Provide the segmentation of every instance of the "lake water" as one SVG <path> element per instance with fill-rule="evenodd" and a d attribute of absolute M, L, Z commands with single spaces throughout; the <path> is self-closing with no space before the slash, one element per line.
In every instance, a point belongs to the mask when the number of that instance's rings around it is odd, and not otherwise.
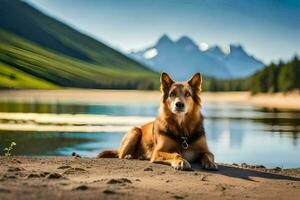
<path fill-rule="evenodd" d="M 292 111 L 268 110 L 246 105 L 218 104 L 204 104 L 202 111 L 205 117 L 205 125 L 208 143 L 211 150 L 214 154 L 217 162 L 226 163 L 243 163 L 264 165 L 268 167 L 274 167 L 278 166 L 287 168 L 300 167 L 300 112 Z M 13 141 L 17 143 L 14 152 L 17 155 L 31 155 L 36 156 L 59 155 L 70 155 L 74 151 L 84 156 L 95 156 L 101 149 L 116 149 L 124 133 L 123 132 L 113 133 L 107 133 L 99 132 L 87 133 L 41 132 L 0 131 L 0 148 L 3 149 Z M 158 105 L 154 104 L 124 105 L 107 105 L 73 104 L 49 103 L 24 103 L 18 102 L 12 103 L 2 102 L 0 105 L 0 112 L 57 113 L 88 114 L 122 116 L 153 116 L 157 115 Z"/>

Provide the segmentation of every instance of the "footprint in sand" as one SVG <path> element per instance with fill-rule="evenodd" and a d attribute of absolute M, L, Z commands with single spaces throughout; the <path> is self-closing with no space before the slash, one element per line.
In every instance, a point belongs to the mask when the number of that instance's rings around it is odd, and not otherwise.
<path fill-rule="evenodd" d="M 216 190 L 219 191 L 224 191 L 233 187 L 235 186 L 224 184 L 219 184 L 217 185 L 216 186 Z"/>
<path fill-rule="evenodd" d="M 15 172 L 22 171 L 25 169 L 23 168 L 11 166 L 9 166 L 7 171 L 10 172 Z"/>
<path fill-rule="evenodd" d="M 63 172 L 63 174 L 71 175 L 69 174 L 77 174 L 87 172 L 85 169 L 81 168 L 70 168 Z"/>
<path fill-rule="evenodd" d="M 75 190 L 84 191 L 89 189 L 89 187 L 85 185 L 79 185 L 81 186 L 77 186 L 75 189 Z"/>
<path fill-rule="evenodd" d="M 28 175 L 27 178 L 40 178 L 42 176 L 39 174 L 32 173 Z"/>
<path fill-rule="evenodd" d="M 117 179 L 109 179 L 111 180 L 107 181 L 107 184 L 119 184 L 126 185 L 127 183 L 132 184 L 132 181 L 126 178 L 119 178 Z"/>
<path fill-rule="evenodd" d="M 148 167 L 143 170 L 145 171 L 152 171 L 154 170 L 150 167 Z"/>
<path fill-rule="evenodd" d="M 108 189 L 107 189 L 103 191 L 103 193 L 108 194 L 116 194 L 116 192 L 112 190 Z"/>
<path fill-rule="evenodd" d="M 172 197 L 175 199 L 185 199 L 183 198 L 185 197 L 176 195 Z"/>
<path fill-rule="evenodd" d="M 5 174 L 4 173 L 3 178 L 8 179 L 15 179 L 18 178 L 14 175 L 9 174 Z"/>
<path fill-rule="evenodd" d="M 49 172 L 42 172 L 39 174 L 43 177 L 45 177 L 51 173 Z"/>
<path fill-rule="evenodd" d="M 48 175 L 47 178 L 50 179 L 60 179 L 64 178 L 61 174 L 57 173 L 52 173 Z"/>
<path fill-rule="evenodd" d="M 208 181 L 208 176 L 203 176 L 201 179 L 201 181 L 205 181 L 208 182 L 209 180 Z"/>
<path fill-rule="evenodd" d="M 51 173 L 49 172 L 43 172 L 39 173 L 32 173 L 27 176 L 27 178 L 40 178 L 45 177 Z"/>
<path fill-rule="evenodd" d="M 0 193 L 9 193 L 12 192 L 8 189 L 4 188 L 0 188 Z"/>
<path fill-rule="evenodd" d="M 63 165 L 61 166 L 60 166 L 56 169 L 66 169 L 73 168 L 71 166 L 67 165 Z"/>

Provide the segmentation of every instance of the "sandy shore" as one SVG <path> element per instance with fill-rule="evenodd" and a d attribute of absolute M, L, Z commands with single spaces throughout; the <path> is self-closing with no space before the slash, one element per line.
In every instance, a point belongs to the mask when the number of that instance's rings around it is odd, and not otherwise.
<path fill-rule="evenodd" d="M 42 158 L 26 157 L 16 157 L 6 158 L 0 157 L 0 200 L 13 199 L 70 199 L 74 200 L 79 199 L 185 199 L 227 199 L 298 199 L 300 194 L 300 169 L 290 169 L 286 170 L 276 169 L 270 170 L 261 167 L 250 169 L 250 166 L 241 167 L 230 165 L 221 165 L 220 170 L 216 172 L 212 172 L 200 170 L 198 166 L 193 166 L 194 171 L 175 171 L 170 166 L 149 163 L 148 161 L 132 160 L 106 159 L 81 158 L 73 157 L 46 157 Z"/>
<path fill-rule="evenodd" d="M 147 91 L 113 90 L 103 90 L 81 89 L 68 89 L 64 90 L 0 90 L 0 101 L 23 101 L 34 102 L 38 101 L 45 102 L 67 102 L 88 103 L 95 104 L 99 103 L 108 104 L 123 104 L 146 103 L 153 103 L 158 104 L 160 100 L 160 91 Z M 289 109 L 300 110 L 300 93 L 284 94 L 280 93 L 272 94 L 258 94 L 253 96 L 248 92 L 218 92 L 214 93 L 210 92 L 202 92 L 202 100 L 204 104 L 212 102 L 217 103 L 224 103 L 253 105 L 261 107 L 284 109 Z"/>
<path fill-rule="evenodd" d="M 281 93 L 269 94 L 259 94 L 253 95 L 252 96 L 250 92 L 218 92 L 214 93 L 208 92 L 207 93 L 203 93 L 203 102 L 218 103 L 227 103 L 236 104 L 234 103 L 250 105 L 272 109 L 283 109 L 296 110 L 300 110 L 300 94 L 298 93 L 285 94 Z"/>

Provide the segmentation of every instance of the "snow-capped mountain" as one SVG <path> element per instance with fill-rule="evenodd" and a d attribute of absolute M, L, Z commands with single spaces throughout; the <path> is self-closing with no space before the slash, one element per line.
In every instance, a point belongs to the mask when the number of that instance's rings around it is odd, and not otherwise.
<path fill-rule="evenodd" d="M 163 35 L 154 46 L 147 48 L 144 50 L 129 53 L 129 56 L 147 65 L 154 70 L 159 72 L 164 71 L 170 73 L 176 80 L 185 80 L 194 73 L 199 71 L 204 75 L 211 76 L 223 79 L 244 77 L 253 73 L 264 66 L 262 62 L 247 54 L 240 45 L 230 45 L 226 52 L 226 53 L 218 46 L 211 47 L 202 52 L 193 40 L 186 36 L 182 37 L 176 41 L 171 40 L 167 35 Z"/>

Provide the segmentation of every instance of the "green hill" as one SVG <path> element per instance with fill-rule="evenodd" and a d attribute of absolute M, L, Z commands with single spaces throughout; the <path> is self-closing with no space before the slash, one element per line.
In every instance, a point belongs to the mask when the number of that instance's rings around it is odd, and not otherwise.
<path fill-rule="evenodd" d="M 24 2 L 13 0 L 1 0 L 0 15 L 0 87 L 29 88 L 55 88 L 60 86 L 69 87 L 104 88 L 129 89 L 151 89 L 158 88 L 158 79 L 159 75 L 137 62 L 131 59 L 119 52 L 92 38 L 79 32 L 72 28 L 46 15 Z"/>

